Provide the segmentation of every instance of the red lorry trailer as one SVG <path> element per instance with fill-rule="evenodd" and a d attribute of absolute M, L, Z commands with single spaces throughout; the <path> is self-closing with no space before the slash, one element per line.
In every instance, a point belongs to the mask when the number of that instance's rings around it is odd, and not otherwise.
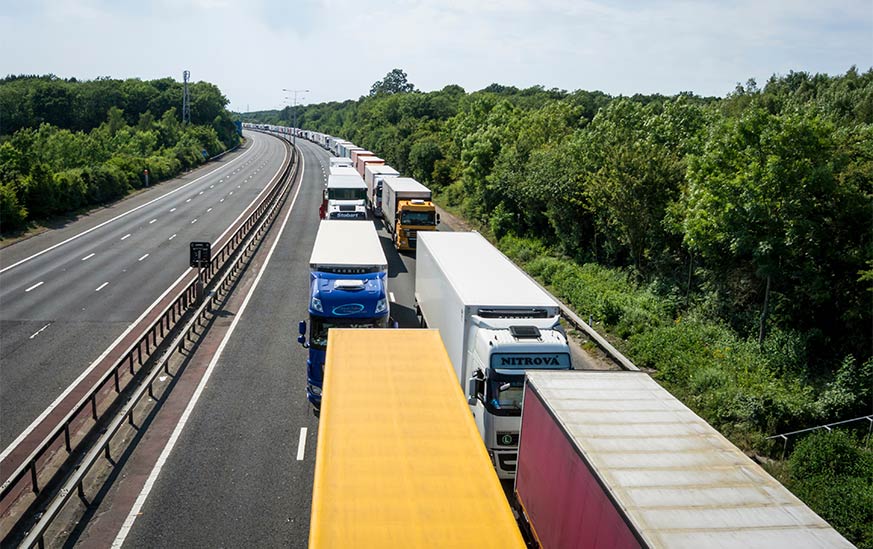
<path fill-rule="evenodd" d="M 534 538 L 543 548 L 694 548 L 789 549 L 853 547 L 846 539 L 740 450 L 643 372 L 576 371 L 528 371 L 524 394 L 515 492 L 521 513 L 530 526 Z"/>

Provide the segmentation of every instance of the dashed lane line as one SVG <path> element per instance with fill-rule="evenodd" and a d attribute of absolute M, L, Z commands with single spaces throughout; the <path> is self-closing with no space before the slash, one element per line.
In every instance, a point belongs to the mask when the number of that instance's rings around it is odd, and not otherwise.
<path fill-rule="evenodd" d="M 50 326 L 51 323 L 48 323 L 45 325 L 29 337 L 29 339 L 33 339 L 37 336 L 43 331 Z"/>
<path fill-rule="evenodd" d="M 91 258 L 95 256 L 96 254 L 97 253 L 92 253 L 82 258 L 81 261 L 86 261 Z"/>
<path fill-rule="evenodd" d="M 35 289 L 44 284 L 44 281 L 41 281 L 33 285 L 26 289 L 25 290 L 26 293 L 31 291 Z"/>
<path fill-rule="evenodd" d="M 107 282 L 105 282 L 95 289 L 95 292 L 99 292 L 109 284 L 108 280 Z"/>

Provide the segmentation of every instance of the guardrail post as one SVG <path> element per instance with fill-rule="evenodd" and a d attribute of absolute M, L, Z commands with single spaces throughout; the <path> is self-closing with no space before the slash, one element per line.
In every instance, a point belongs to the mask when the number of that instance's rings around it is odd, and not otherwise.
<path fill-rule="evenodd" d="M 36 459 L 31 464 L 31 475 L 32 489 L 35 494 L 39 494 L 40 490 L 39 488 L 37 475 L 36 464 Z"/>
<path fill-rule="evenodd" d="M 82 482 L 79 482 L 77 486 L 77 492 L 79 497 L 83 502 L 87 502 Z"/>
<path fill-rule="evenodd" d="M 92 410 L 92 416 L 95 421 L 98 419 L 97 409 L 96 398 L 96 393 L 92 394 L 91 398 Z"/>
<path fill-rule="evenodd" d="M 71 447 L 71 443 L 69 431 L 69 423 L 66 423 L 64 428 L 65 442 L 65 446 L 68 453 L 71 453 L 72 449 Z"/>
<path fill-rule="evenodd" d="M 116 393 L 120 393 L 119 374 L 119 370 L 116 368 L 114 371 L 114 384 L 116 392 Z"/>

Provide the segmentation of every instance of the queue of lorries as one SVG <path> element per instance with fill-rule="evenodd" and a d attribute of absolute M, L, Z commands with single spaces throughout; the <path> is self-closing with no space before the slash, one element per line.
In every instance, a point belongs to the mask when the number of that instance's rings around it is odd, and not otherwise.
<path fill-rule="evenodd" d="M 309 347 L 307 395 L 320 414 L 309 543 L 313 547 L 720 547 L 765 548 L 848 547 L 852 545 L 762 468 L 643 372 L 572 370 L 568 341 L 554 299 L 478 233 L 439 232 L 431 197 L 367 151 L 323 133 L 267 126 L 264 130 L 296 134 L 332 151 L 331 167 L 355 169 L 365 184 L 331 186 L 330 173 L 321 223 L 310 261 L 309 339 L 306 322 L 301 322 L 299 342 Z M 423 329 L 361 329 L 391 327 L 387 264 L 374 224 L 360 221 L 379 212 L 394 225 L 394 246 L 416 250 L 415 303 Z M 352 220 L 328 216 L 346 201 L 362 201 L 366 216 Z M 398 239 L 397 228 L 416 231 Z M 513 486 L 508 499 L 501 487 Z"/>

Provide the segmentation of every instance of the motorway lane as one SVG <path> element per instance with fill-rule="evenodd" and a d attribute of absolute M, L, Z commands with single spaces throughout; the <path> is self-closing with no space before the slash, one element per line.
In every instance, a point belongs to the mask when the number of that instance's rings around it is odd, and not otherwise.
<path fill-rule="evenodd" d="M 270 261 L 213 372 L 126 539 L 125 547 L 220 547 L 305 546 L 307 541 L 317 425 L 305 396 L 307 352 L 296 343 L 296 322 L 306 317 L 309 278 L 308 263 L 318 226 L 318 211 L 325 179 L 320 166 L 327 163 L 327 153 L 314 145 L 298 139 L 305 163 L 300 193 Z M 307 429 L 303 460 L 297 458 L 301 428 Z"/>
<path fill-rule="evenodd" d="M 0 263 L 6 271 L 0 274 L 0 380 L 0 448 L 5 447 L 27 426 L 187 268 L 189 240 L 216 240 L 272 179 L 285 156 L 285 148 L 278 139 L 261 134 L 251 134 L 252 143 L 242 155 L 179 190 L 138 210 L 15 267 L 9 267 L 25 256 L 39 251 L 39 238 L 29 239 L 0 251 Z"/>

